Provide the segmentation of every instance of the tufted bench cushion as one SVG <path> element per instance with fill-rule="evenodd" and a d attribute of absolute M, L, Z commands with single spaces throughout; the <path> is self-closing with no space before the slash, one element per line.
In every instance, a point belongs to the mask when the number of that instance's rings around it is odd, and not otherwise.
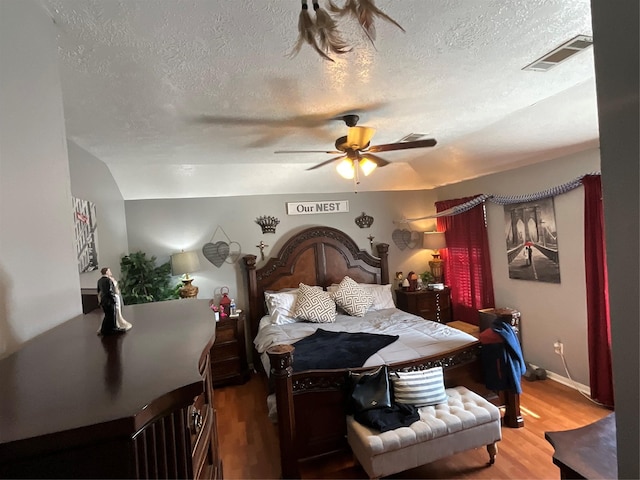
<path fill-rule="evenodd" d="M 498 408 L 482 397 L 463 386 L 446 389 L 447 403 L 419 408 L 420 419 L 409 426 L 381 433 L 357 422 L 351 416 L 347 416 L 347 439 L 356 458 L 371 478 L 377 478 L 419 466 L 462 451 L 483 446 L 487 446 L 492 464 L 495 453 L 495 442 L 501 440 L 500 412 Z"/>

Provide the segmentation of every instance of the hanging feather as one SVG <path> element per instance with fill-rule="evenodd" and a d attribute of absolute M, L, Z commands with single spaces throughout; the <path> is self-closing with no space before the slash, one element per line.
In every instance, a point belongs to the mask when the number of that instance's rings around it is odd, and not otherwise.
<path fill-rule="evenodd" d="M 376 36 L 376 32 L 374 22 L 376 16 L 381 18 L 397 26 L 401 30 L 405 32 L 404 28 L 389 16 L 380 10 L 375 4 L 374 0 L 359 0 L 359 5 L 357 11 L 357 17 L 360 24 L 371 40 L 375 40 Z"/>
<path fill-rule="evenodd" d="M 307 0 L 301 0 L 302 8 L 299 16 L 298 27 L 298 31 L 299 33 L 297 41 L 292 50 L 287 56 L 291 58 L 296 56 L 299 52 L 303 44 L 307 43 L 313 47 L 322 57 L 334 63 L 334 60 L 325 53 L 322 50 L 318 45 L 315 38 L 316 31 L 316 27 L 308 11 Z"/>
<path fill-rule="evenodd" d="M 332 0 L 328 0 L 329 8 L 330 11 L 339 15 L 339 16 L 343 16 L 347 15 L 353 17 L 360 24 L 359 13 L 360 8 L 358 4 L 358 0 L 347 0 L 343 7 L 338 7 Z M 375 34 L 375 28 L 374 31 L 374 37 L 372 37 L 367 29 L 363 28 L 366 35 L 370 41 L 373 47 L 375 48 L 374 40 Z"/>
<path fill-rule="evenodd" d="M 341 16 L 343 16 L 351 13 L 357 19 L 357 0 L 348 0 L 343 7 L 338 7 L 332 0 L 328 0 L 329 9 L 331 12 L 339 14 Z"/>
<path fill-rule="evenodd" d="M 345 4 L 341 7 L 337 6 L 332 0 L 328 0 L 329 10 L 341 16 L 348 15 L 356 19 L 373 45 L 376 35 L 376 31 L 374 21 L 376 16 L 380 17 L 388 22 L 392 23 L 405 32 L 404 28 L 394 20 L 383 12 L 375 5 L 374 0 L 347 0 Z"/>
<path fill-rule="evenodd" d="M 316 30 L 320 48 L 327 52 L 338 54 L 350 53 L 351 49 L 346 42 L 342 39 L 339 31 L 338 31 L 336 22 L 332 19 L 330 15 L 321 8 L 316 0 L 314 0 L 313 5 L 316 15 Z"/>

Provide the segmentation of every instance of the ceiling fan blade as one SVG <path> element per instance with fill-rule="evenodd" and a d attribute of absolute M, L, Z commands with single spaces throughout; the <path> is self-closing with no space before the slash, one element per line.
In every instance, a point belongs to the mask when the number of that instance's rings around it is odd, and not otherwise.
<path fill-rule="evenodd" d="M 390 162 L 376 155 L 374 155 L 368 152 L 366 152 L 362 154 L 362 158 L 367 158 L 376 163 L 377 167 L 383 167 L 389 164 Z"/>
<path fill-rule="evenodd" d="M 386 102 L 374 102 L 364 105 L 359 105 L 345 111 L 338 111 L 309 114 L 291 115 L 279 118 L 267 117 L 252 117 L 227 115 L 219 115 L 203 114 L 192 116 L 187 119 L 190 123 L 202 124 L 238 126 L 263 126 L 273 128 L 306 128 L 311 129 L 323 127 L 334 121 L 343 121 L 348 122 L 347 118 L 356 117 L 351 120 L 357 123 L 358 117 L 357 113 L 363 113 L 377 110 L 385 106 Z"/>
<path fill-rule="evenodd" d="M 335 150 L 331 151 L 322 150 L 279 150 L 281 151 L 276 151 L 273 153 L 278 154 L 287 154 L 292 153 L 296 154 L 305 153 L 317 153 L 338 154 L 342 154 L 343 152 Z"/>
<path fill-rule="evenodd" d="M 419 140 L 410 142 L 400 142 L 388 144 L 376 145 L 372 146 L 367 149 L 367 152 L 380 152 L 400 150 L 435 146 L 437 143 L 435 139 L 427 139 L 423 140 Z"/>
<path fill-rule="evenodd" d="M 331 116 L 331 120 L 345 121 L 348 127 L 351 121 L 355 121 L 354 125 L 350 125 L 355 127 L 355 123 L 359 120 L 359 116 L 363 114 L 380 110 L 384 108 L 387 104 L 387 102 L 372 102 L 367 104 L 363 105 L 352 106 L 351 108 L 338 112 L 334 112 Z M 358 118 L 349 118 L 354 116 Z"/>
<path fill-rule="evenodd" d="M 343 158 L 347 158 L 346 155 L 341 155 L 328 160 L 327 160 L 305 170 L 307 170 L 307 171 L 316 169 L 326 165 L 335 161 Z"/>
<path fill-rule="evenodd" d="M 210 125 L 235 126 L 259 126 L 271 128 L 297 128 L 312 129 L 321 127 L 327 124 L 334 119 L 325 117 L 325 115 L 315 114 L 292 116 L 281 118 L 253 117 L 229 116 L 223 116 L 203 114 L 188 119 L 192 123 Z"/>
<path fill-rule="evenodd" d="M 374 128 L 363 126 L 355 126 L 348 129 L 347 140 L 347 144 L 350 148 L 359 149 L 365 148 L 369 143 L 376 131 L 376 129 Z"/>
<path fill-rule="evenodd" d="M 190 118 L 191 123 L 221 125 L 258 126 L 271 126 L 276 127 L 289 126 L 293 126 L 296 124 L 290 119 L 258 118 L 227 116 L 220 116 L 203 114 Z"/>

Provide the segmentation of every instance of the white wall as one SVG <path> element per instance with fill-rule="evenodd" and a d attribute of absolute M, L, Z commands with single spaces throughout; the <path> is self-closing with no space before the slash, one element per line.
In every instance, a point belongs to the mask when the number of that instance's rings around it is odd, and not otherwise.
<path fill-rule="evenodd" d="M 635 0 L 611 2 L 607 0 L 591 0 L 594 38 L 594 51 L 602 157 L 602 174 L 611 311 L 614 395 L 616 407 L 618 478 L 640 479 L 640 419 L 638 414 L 640 397 L 639 352 L 640 329 L 639 278 L 638 272 L 640 251 L 639 224 L 640 147 L 638 142 L 640 129 L 639 110 L 640 85 L 639 78 L 639 3 Z"/>
<path fill-rule="evenodd" d="M 124 201 L 119 189 L 108 168 L 104 163 L 73 142 L 68 140 L 71 189 L 73 196 L 86 200 L 94 202 L 96 206 L 98 246 L 98 261 L 99 267 L 110 267 L 114 275 L 118 277 L 120 273 L 120 258 L 128 253 L 128 247 Z M 95 288 L 100 274 L 100 269 L 90 272 L 80 274 L 81 288 Z"/>
<path fill-rule="evenodd" d="M 586 300 L 584 249 L 583 189 L 581 187 L 568 193 L 556 196 L 554 200 L 558 241 L 561 284 L 509 279 L 506 249 L 504 207 L 487 201 L 487 218 L 496 306 L 515 308 L 521 312 L 523 350 L 526 361 L 566 377 L 560 356 L 554 354 L 553 343 L 559 339 L 564 343 L 564 349 L 570 375 L 577 381 L 585 385 L 589 384 L 587 345 Z M 516 195 L 538 192 L 564 183 L 584 174 L 599 170 L 599 153 L 596 149 L 566 157 L 441 188 L 436 191 L 440 200 L 470 196 L 481 193 L 503 195 Z"/>
<path fill-rule="evenodd" d="M 0 142 L 0 357 L 8 355 L 29 339 L 81 313 L 80 287 L 75 258 L 72 207 L 60 81 L 57 66 L 57 42 L 53 23 L 39 4 L 32 0 L 1 0 L 0 5 Z"/>
<path fill-rule="evenodd" d="M 211 241 L 238 242 L 242 254 L 255 254 L 260 260 L 260 251 L 256 246 L 261 240 L 269 246 L 265 251 L 265 258 L 269 258 L 294 231 L 313 225 L 328 225 L 343 230 L 352 237 L 362 249 L 370 250 L 368 236 L 375 236 L 374 243 L 389 243 L 389 263 L 391 276 L 398 270 L 406 274 L 411 270 L 418 272 L 427 270 L 431 252 L 420 248 L 400 250 L 394 243 L 391 236 L 394 229 L 411 228 L 419 232 L 435 229 L 435 220 L 427 221 L 412 225 L 395 225 L 392 221 L 432 213 L 434 209 L 434 192 L 410 192 L 286 195 L 165 200 L 138 200 L 125 202 L 129 246 L 131 253 L 140 250 L 157 257 L 158 264 L 169 260 L 170 255 L 181 250 L 197 250 L 200 256 L 201 270 L 193 274 L 194 284 L 200 288 L 199 298 L 212 298 L 222 286 L 228 286 L 240 309 L 247 304 L 247 299 L 241 260 L 236 264 L 224 264 L 219 268 L 206 260 L 201 251 L 204 244 Z M 286 216 L 286 202 L 349 200 L 349 213 Z M 255 219 L 263 215 L 276 216 L 280 221 L 275 234 L 263 234 Z M 361 229 L 353 222 L 363 211 L 374 217 L 374 224 L 368 229 Z"/>

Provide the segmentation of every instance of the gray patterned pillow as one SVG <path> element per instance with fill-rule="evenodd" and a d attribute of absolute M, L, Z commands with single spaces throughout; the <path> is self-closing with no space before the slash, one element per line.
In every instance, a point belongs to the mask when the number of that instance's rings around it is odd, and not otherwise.
<path fill-rule="evenodd" d="M 331 323 L 335 322 L 337 313 L 336 306 L 329 293 L 300 283 L 297 299 L 294 308 L 294 313 L 295 317 L 308 321 L 316 323 Z"/>
<path fill-rule="evenodd" d="M 373 302 L 373 295 L 348 276 L 345 276 L 334 293 L 332 293 L 332 297 L 336 304 L 348 314 L 352 316 L 363 317 Z"/>

